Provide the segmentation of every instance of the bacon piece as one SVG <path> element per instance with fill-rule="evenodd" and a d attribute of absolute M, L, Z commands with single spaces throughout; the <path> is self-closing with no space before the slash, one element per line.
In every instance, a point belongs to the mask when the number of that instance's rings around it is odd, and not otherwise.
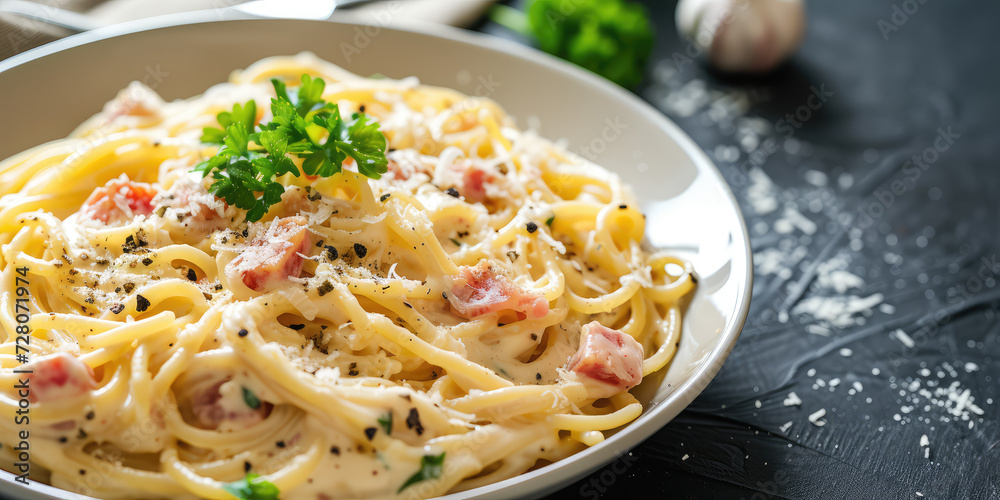
<path fill-rule="evenodd" d="M 298 254 L 307 252 L 311 244 L 306 219 L 302 217 L 289 217 L 282 219 L 276 219 L 268 229 L 254 238 L 247 249 L 228 264 L 224 270 L 230 282 L 240 278 L 246 286 L 255 291 L 263 290 L 286 279 L 290 276 L 299 277 L 304 259 Z"/>
<path fill-rule="evenodd" d="M 600 389 L 592 392 L 601 397 L 607 397 L 631 389 L 642 381 L 643 346 L 632 337 L 620 331 L 606 327 L 595 321 L 583 326 L 581 337 L 581 346 L 568 362 L 567 369 L 600 382 Z"/>
<path fill-rule="evenodd" d="M 62 352 L 34 359 L 21 368 L 32 371 L 27 375 L 29 388 L 28 401 L 33 402 L 51 402 L 75 398 L 97 387 L 93 370 L 82 361 L 68 353 Z"/>
<path fill-rule="evenodd" d="M 470 319 L 486 314 L 507 310 L 511 310 L 536 319 L 545 316 L 549 310 L 548 302 L 541 293 L 534 291 L 525 291 L 511 282 L 505 275 L 499 273 L 486 261 L 481 261 L 474 267 L 463 267 L 459 276 L 453 280 L 452 291 L 448 298 L 455 310 L 463 317 Z"/>
<path fill-rule="evenodd" d="M 461 194 L 468 200 L 475 202 L 486 202 L 489 198 L 486 189 L 486 185 L 494 181 L 495 177 L 487 172 L 474 166 L 470 166 L 463 174 L 463 184 Z"/>
<path fill-rule="evenodd" d="M 230 382 L 230 377 L 218 380 L 206 380 L 196 385 L 191 391 L 190 408 L 198 426 L 208 429 L 233 430 L 250 427 L 264 420 L 269 414 L 273 406 L 266 402 L 261 402 L 257 408 L 250 408 L 243 395 L 243 387 Z"/>
<path fill-rule="evenodd" d="M 156 189 L 149 184 L 130 181 L 124 174 L 122 177 L 109 181 L 105 186 L 98 188 L 90 195 L 81 208 L 80 213 L 83 218 L 99 221 L 108 225 L 115 225 L 130 221 L 137 215 L 149 216 L 154 211 L 153 199 L 157 194 Z"/>

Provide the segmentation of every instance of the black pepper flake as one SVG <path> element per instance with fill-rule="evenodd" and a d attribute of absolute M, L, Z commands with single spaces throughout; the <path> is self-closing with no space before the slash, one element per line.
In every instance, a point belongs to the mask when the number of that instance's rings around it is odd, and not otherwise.
<path fill-rule="evenodd" d="M 446 291 L 444 291 L 442 292 L 442 296 L 446 301 L 448 298 L 448 296 Z"/>
<path fill-rule="evenodd" d="M 221 291 L 223 288 L 224 287 L 220 284 L 216 284 L 214 288 L 215 288 L 216 291 Z"/>
<path fill-rule="evenodd" d="M 315 246 L 318 248 L 323 248 L 325 240 L 319 240 L 316 244 Z"/>
<path fill-rule="evenodd" d="M 303 324 L 293 324 L 289 325 L 289 328 L 297 331 L 301 330 L 305 328 L 305 325 Z"/>
<path fill-rule="evenodd" d="M 534 233 L 538 228 L 537 224 L 534 222 L 529 222 L 526 224 L 526 228 L 528 232 L 529 233 Z"/>
<path fill-rule="evenodd" d="M 241 233 L 241 234 L 243 238 L 247 238 L 249 235 L 249 233 L 248 228 L 244 228 Z"/>
<path fill-rule="evenodd" d="M 339 256 L 339 254 L 336 248 L 332 246 L 328 245 L 329 246 L 325 246 L 327 258 L 332 261 L 332 260 L 336 260 Z"/>
<path fill-rule="evenodd" d="M 141 295 L 136 295 L 136 312 L 143 312 L 147 310 L 150 305 L 150 301 Z"/>
<path fill-rule="evenodd" d="M 412 309 L 414 307 L 409 303 L 404 302 L 404 305 L 408 308 Z"/>
<path fill-rule="evenodd" d="M 460 196 L 459 192 L 453 187 L 449 187 L 445 192 L 449 195 L 456 198 L 459 198 Z"/>
<path fill-rule="evenodd" d="M 197 273 L 193 270 L 195 269 L 188 269 L 187 274 L 187 279 L 192 282 L 197 281 Z"/>
<path fill-rule="evenodd" d="M 531 332 L 530 337 L 532 341 L 537 341 L 538 337 L 537 334 Z"/>
<path fill-rule="evenodd" d="M 130 253 L 137 248 L 137 247 L 134 235 L 129 235 L 126 239 L 124 244 L 122 245 L 122 249 L 123 253 Z"/>
<path fill-rule="evenodd" d="M 140 261 L 146 266 L 152 265 L 153 261 L 151 258 L 147 257 Z"/>
<path fill-rule="evenodd" d="M 626 204 L 622 204 L 617 208 L 624 210 L 628 208 Z"/>
<path fill-rule="evenodd" d="M 364 258 L 365 257 L 367 253 L 367 249 L 363 244 L 359 243 L 355 243 L 354 246 L 354 251 L 356 255 L 360 258 Z"/>
<path fill-rule="evenodd" d="M 360 113 L 364 113 L 366 109 L 366 106 L 363 104 L 362 103 L 359 107 L 359 111 Z"/>
<path fill-rule="evenodd" d="M 436 371 L 432 371 L 431 374 L 433 379 L 439 378 L 438 377 L 438 373 Z"/>
<path fill-rule="evenodd" d="M 95 412 L 93 411 L 89 411 L 85 416 L 86 419 L 89 420 L 93 420 L 95 417 Z"/>
<path fill-rule="evenodd" d="M 372 440 L 377 431 L 378 430 L 374 427 L 369 427 L 364 430 L 364 432 L 368 440 Z"/>
<path fill-rule="evenodd" d="M 360 373 L 355 369 L 357 368 L 357 364 L 356 362 L 352 362 L 349 366 L 349 373 L 348 371 L 349 376 L 356 376 Z"/>
<path fill-rule="evenodd" d="M 251 470 L 252 466 L 252 465 L 249 461 L 245 461 L 244 464 L 244 470 L 245 472 L 249 472 Z"/>
<path fill-rule="evenodd" d="M 66 443 L 68 440 L 68 438 L 64 436 L 62 437 L 60 437 L 59 440 L 60 443 Z"/>
<path fill-rule="evenodd" d="M 111 262 L 109 260 L 102 258 L 100 258 L 96 260 L 95 263 L 99 265 L 107 265 Z"/>
<path fill-rule="evenodd" d="M 249 334 L 248 330 L 244 329 L 240 329 L 238 333 L 239 336 L 241 337 L 245 337 Z"/>
<path fill-rule="evenodd" d="M 79 273 L 80 272 L 76 269 L 70 269 L 68 272 L 69 275 L 75 275 Z"/>
<path fill-rule="evenodd" d="M 696 275 L 691 273 L 690 278 L 692 282 L 692 283 L 696 284 L 698 283 L 698 279 Z"/>
<path fill-rule="evenodd" d="M 412 429 L 418 434 L 416 435 L 422 435 L 424 428 L 421 423 L 418 410 L 415 408 L 411 408 L 407 417 L 406 422 L 407 428 Z"/>
<path fill-rule="evenodd" d="M 276 446 L 279 448 L 283 448 L 287 445 L 286 444 L 283 440 L 281 441 L 276 442 Z"/>
<path fill-rule="evenodd" d="M 330 453 L 336 455 L 340 456 L 340 451 L 339 447 L 335 446 L 332 446 L 330 449 Z"/>
<path fill-rule="evenodd" d="M 536 377 L 535 375 L 536 380 L 540 381 L 542 379 L 542 375 L 541 374 L 536 372 Z"/>
<path fill-rule="evenodd" d="M 391 196 L 391 193 L 385 193 L 380 197 L 380 201 L 383 202 L 387 201 Z"/>
<path fill-rule="evenodd" d="M 78 432 L 77 438 L 81 439 L 85 439 L 89 436 L 88 435 L 84 430 L 85 429 L 80 428 Z"/>
<path fill-rule="evenodd" d="M 80 469 L 79 472 L 80 475 L 85 475 L 86 473 L 87 472 L 83 469 Z"/>
<path fill-rule="evenodd" d="M 128 282 L 123 285 L 123 286 L 125 293 L 131 293 L 133 289 L 134 289 L 136 285 L 132 282 Z"/>
<path fill-rule="evenodd" d="M 332 291 L 334 287 L 329 280 L 325 280 L 317 289 L 319 296 L 323 296 L 328 293 Z"/>
<path fill-rule="evenodd" d="M 95 300 L 93 296 L 88 296 L 85 300 L 86 303 L 93 304 L 95 303 Z"/>

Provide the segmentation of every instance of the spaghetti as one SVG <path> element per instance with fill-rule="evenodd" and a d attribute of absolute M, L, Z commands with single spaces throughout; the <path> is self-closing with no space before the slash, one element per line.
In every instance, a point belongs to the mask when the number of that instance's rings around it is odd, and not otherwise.
<path fill-rule="evenodd" d="M 364 79 L 309 54 L 263 59 L 198 97 L 167 103 L 136 82 L 68 138 L 39 146 L 0 163 L 0 337 L 0 407 L 2 436 L 15 436 L 17 368 L 30 369 L 32 458 L 54 486 L 103 498 L 266 498 L 254 489 L 263 483 L 280 491 L 283 498 L 424 498 L 489 484 L 566 457 L 635 419 L 643 407 L 628 389 L 669 364 L 679 342 L 682 303 L 696 283 L 686 263 L 643 247 L 644 215 L 617 176 L 528 131 L 520 131 L 494 102 L 406 80 Z M 207 192 L 208 180 L 191 170 L 217 149 L 199 142 L 200 132 L 237 101 L 256 100 L 260 122 L 269 120 L 270 77 L 294 83 L 304 73 L 329 81 L 322 97 L 348 111 L 362 110 L 378 122 L 388 141 L 389 173 L 371 181 L 346 163 L 343 172 L 324 178 L 279 176 L 286 192 L 260 221 L 247 223 L 244 212 Z M 31 360 L 23 366 L 16 357 L 15 276 L 26 267 L 30 285 Z M 11 442 L 3 438 L 4 468 L 12 468 Z"/>

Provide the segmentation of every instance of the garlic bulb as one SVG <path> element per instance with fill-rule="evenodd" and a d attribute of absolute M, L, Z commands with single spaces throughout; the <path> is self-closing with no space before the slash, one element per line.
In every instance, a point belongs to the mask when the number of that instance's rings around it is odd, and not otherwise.
<path fill-rule="evenodd" d="M 676 19 L 678 31 L 696 45 L 694 52 L 706 53 L 712 64 L 721 70 L 731 72 L 766 72 L 776 67 L 796 49 L 803 39 L 806 24 L 803 0 L 681 0 L 677 6 Z"/>

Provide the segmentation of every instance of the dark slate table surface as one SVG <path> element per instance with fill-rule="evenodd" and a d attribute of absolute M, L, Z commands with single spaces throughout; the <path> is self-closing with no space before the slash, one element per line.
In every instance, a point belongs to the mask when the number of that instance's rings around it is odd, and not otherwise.
<path fill-rule="evenodd" d="M 755 281 L 749 318 L 736 347 L 717 377 L 691 406 L 624 460 L 619 460 L 551 496 L 555 498 L 621 498 L 642 493 L 669 498 L 1000 498 L 1000 389 L 1000 286 L 1000 174 L 998 170 L 1000 98 L 999 3 L 929 0 L 851 0 L 809 3 L 807 40 L 788 64 L 766 77 L 732 79 L 685 59 L 697 51 L 678 38 L 674 24 L 675 1 L 645 0 L 659 36 L 646 81 L 636 92 L 678 123 L 714 159 L 740 201 L 750 232 L 755 258 Z M 487 24 L 481 30 L 510 37 L 502 28 Z M 802 404 L 788 400 L 793 391 Z"/>

